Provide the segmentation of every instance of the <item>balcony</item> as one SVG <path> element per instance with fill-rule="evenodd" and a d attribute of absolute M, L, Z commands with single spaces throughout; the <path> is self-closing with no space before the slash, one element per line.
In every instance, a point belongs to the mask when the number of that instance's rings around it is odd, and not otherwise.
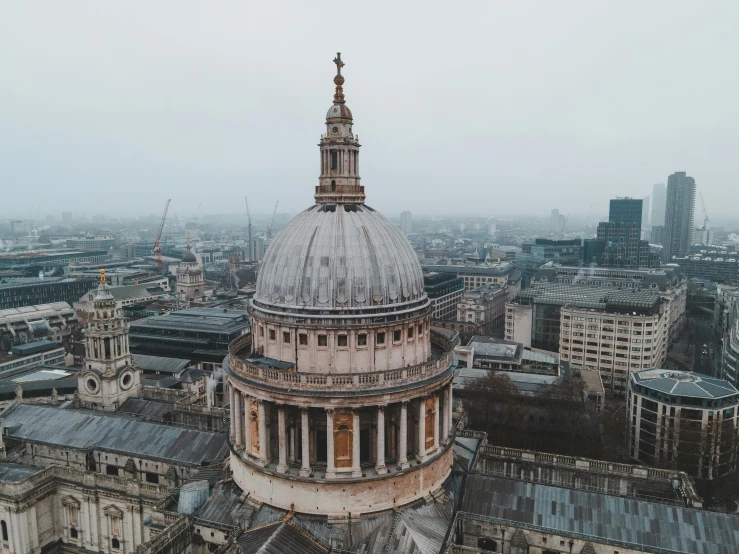
<path fill-rule="evenodd" d="M 358 391 L 398 387 L 430 379 L 447 371 L 452 364 L 453 354 L 449 349 L 436 358 L 423 363 L 395 370 L 354 373 L 317 373 L 295 372 L 290 368 L 286 369 L 270 368 L 255 363 L 251 363 L 245 358 L 251 350 L 251 334 L 245 334 L 233 341 L 229 347 L 228 365 L 232 373 L 247 380 L 275 387 L 293 390 L 320 391 Z M 449 339 L 440 333 L 432 331 L 432 342 L 442 347 L 449 346 Z"/>

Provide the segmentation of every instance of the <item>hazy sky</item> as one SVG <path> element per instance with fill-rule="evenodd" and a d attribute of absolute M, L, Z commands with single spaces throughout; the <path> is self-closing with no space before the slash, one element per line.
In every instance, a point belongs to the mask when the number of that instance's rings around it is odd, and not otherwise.
<path fill-rule="evenodd" d="M 0 217 L 23 216 L 39 208 L 42 213 L 158 213 L 167 197 L 180 218 L 191 216 L 202 201 L 202 213 L 237 212 L 247 194 L 254 211 L 269 212 L 278 198 L 281 212 L 310 206 L 319 168 L 318 142 L 332 98 L 335 51 L 343 52 L 346 94 L 362 145 L 361 172 L 369 204 L 391 215 L 407 208 L 418 213 L 465 213 L 500 215 L 560 211 L 604 213 L 611 196 L 646 196 L 673 171 L 683 170 L 695 177 L 711 216 L 739 212 L 739 71 L 739 2 L 640 1 L 332 2 L 78 2 L 3 2 L 0 26 Z"/>

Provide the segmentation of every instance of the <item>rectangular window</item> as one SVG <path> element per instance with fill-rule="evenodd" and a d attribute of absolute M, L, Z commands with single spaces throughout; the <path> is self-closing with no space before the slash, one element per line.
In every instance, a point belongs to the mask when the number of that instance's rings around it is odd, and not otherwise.
<path fill-rule="evenodd" d="M 407 335 L 408 339 L 412 339 L 414 335 L 414 326 L 413 328 L 412 326 L 407 329 Z"/>
<path fill-rule="evenodd" d="M 327 335 L 323 334 L 319 334 L 318 337 L 318 346 L 327 346 Z"/>
<path fill-rule="evenodd" d="M 401 331 L 399 330 L 394 330 L 393 333 L 393 338 L 394 342 L 400 342 L 401 340 Z"/>
<path fill-rule="evenodd" d="M 260 337 L 264 337 L 264 329 L 261 325 L 259 328 L 259 335 Z"/>
<path fill-rule="evenodd" d="M 423 334 L 423 324 L 419 324 L 418 327 L 418 336 L 422 336 Z"/>
<path fill-rule="evenodd" d="M 106 474 L 109 475 L 117 476 L 119 475 L 119 471 L 117 466 L 111 465 L 106 465 Z"/>
<path fill-rule="evenodd" d="M 338 346 L 341 347 L 345 347 L 349 344 L 348 343 L 347 335 L 338 335 Z"/>
<path fill-rule="evenodd" d="M 286 343 L 290 343 L 291 341 L 291 336 L 290 332 L 283 332 L 283 342 Z"/>
<path fill-rule="evenodd" d="M 308 338 L 306 333 L 300 333 L 299 336 L 299 344 L 304 346 L 308 344 Z"/>
<path fill-rule="evenodd" d="M 269 339 L 273 341 L 276 340 L 276 333 L 274 329 L 270 329 L 269 332 Z"/>
<path fill-rule="evenodd" d="M 159 475 L 155 473 L 153 473 L 147 472 L 145 475 L 145 479 L 147 483 L 151 483 L 158 484 L 159 482 Z"/>
<path fill-rule="evenodd" d="M 385 332 L 378 332 L 376 336 L 376 341 L 378 345 L 381 344 L 385 344 Z"/>
<path fill-rule="evenodd" d="M 338 153 L 335 149 L 330 151 L 331 165 L 331 169 L 334 170 L 338 169 Z"/>
<path fill-rule="evenodd" d="M 366 346 L 367 344 L 367 335 L 365 334 L 359 334 L 357 337 L 357 344 L 360 346 Z"/>

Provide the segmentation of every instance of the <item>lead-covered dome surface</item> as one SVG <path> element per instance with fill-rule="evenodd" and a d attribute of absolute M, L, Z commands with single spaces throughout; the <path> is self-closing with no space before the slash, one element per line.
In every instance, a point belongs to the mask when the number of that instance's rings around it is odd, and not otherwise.
<path fill-rule="evenodd" d="M 411 245 L 398 229 L 383 216 L 364 204 L 318 204 L 302 212 L 280 231 L 268 248 L 259 272 L 254 300 L 257 304 L 270 305 L 283 309 L 350 310 L 355 313 L 384 306 L 394 307 L 423 305 L 427 303 L 421 266 Z"/>

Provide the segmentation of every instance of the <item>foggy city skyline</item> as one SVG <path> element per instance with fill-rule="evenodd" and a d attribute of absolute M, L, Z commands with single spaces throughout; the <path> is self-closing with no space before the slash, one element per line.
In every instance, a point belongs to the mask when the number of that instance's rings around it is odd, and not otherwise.
<path fill-rule="evenodd" d="M 393 216 L 406 209 L 419 214 L 546 217 L 551 209 L 596 217 L 607 212 L 608 199 L 618 196 L 644 197 L 676 170 L 694 177 L 714 222 L 730 215 L 739 198 L 732 168 L 739 136 L 738 75 L 730 70 L 739 39 L 730 34 L 739 17 L 735 3 L 679 7 L 662 1 L 639 6 L 639 18 L 633 16 L 635 4 L 602 7 L 583 2 L 553 5 L 525 3 L 424 4 L 425 10 L 393 3 L 391 12 L 346 5 L 337 16 L 329 5 L 221 5 L 217 12 L 197 3 L 178 4 L 178 9 L 134 2 L 122 10 L 91 3 L 70 3 L 35 9 L 23 4 L 7 5 L 0 27 L 0 47 L 5 53 L 0 80 L 0 161 L 3 189 L 0 217 L 25 217 L 63 212 L 125 216 L 156 214 L 167 197 L 180 218 L 191 217 L 202 203 L 201 214 L 241 213 L 245 194 L 255 213 L 269 214 L 278 199 L 281 213 L 296 213 L 311 203 L 318 175 L 318 142 L 332 97 L 335 51 L 346 59 L 344 90 L 362 147 L 361 175 L 370 205 Z"/>

